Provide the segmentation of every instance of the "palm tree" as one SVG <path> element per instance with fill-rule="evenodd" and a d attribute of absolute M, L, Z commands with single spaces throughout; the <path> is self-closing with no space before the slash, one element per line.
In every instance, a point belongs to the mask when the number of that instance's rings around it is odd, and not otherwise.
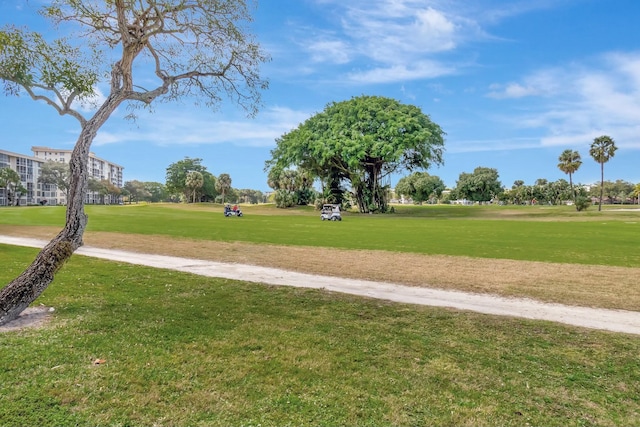
<path fill-rule="evenodd" d="M 229 174 L 223 173 L 217 178 L 215 186 L 216 186 L 216 190 L 222 194 L 222 202 L 224 205 L 225 199 L 225 195 L 227 191 L 231 189 L 231 182 L 232 182 L 231 178 Z"/>
<path fill-rule="evenodd" d="M 599 211 L 601 211 L 604 183 L 604 165 L 610 158 L 614 157 L 617 148 L 613 139 L 607 135 L 603 135 L 594 139 L 594 140 L 590 147 L 590 154 L 593 159 L 601 165 L 601 180 L 599 204 Z"/>
<path fill-rule="evenodd" d="M 576 172 L 582 164 L 581 157 L 578 151 L 576 151 L 569 149 L 565 149 L 559 157 L 559 161 L 558 168 L 564 173 L 569 175 L 569 180 L 571 192 L 573 198 L 574 204 L 576 196 L 573 187 L 572 178 L 572 174 Z"/>
<path fill-rule="evenodd" d="M 192 203 L 196 203 L 196 198 L 197 190 L 203 186 L 204 182 L 204 178 L 202 173 L 198 171 L 191 171 L 187 174 L 185 183 L 186 187 L 191 190 Z"/>
<path fill-rule="evenodd" d="M 638 201 L 638 205 L 640 205 L 640 183 L 638 184 L 636 184 L 633 191 L 633 194 L 637 197 Z"/>

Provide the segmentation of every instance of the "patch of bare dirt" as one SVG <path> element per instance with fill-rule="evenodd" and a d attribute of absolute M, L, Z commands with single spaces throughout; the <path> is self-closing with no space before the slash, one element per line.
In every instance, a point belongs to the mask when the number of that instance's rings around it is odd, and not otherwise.
<path fill-rule="evenodd" d="M 22 312 L 16 319 L 4 325 L 0 325 L 0 333 L 24 329 L 27 328 L 37 328 L 45 325 L 53 311 L 53 308 L 42 306 L 35 307 L 29 307 Z"/>

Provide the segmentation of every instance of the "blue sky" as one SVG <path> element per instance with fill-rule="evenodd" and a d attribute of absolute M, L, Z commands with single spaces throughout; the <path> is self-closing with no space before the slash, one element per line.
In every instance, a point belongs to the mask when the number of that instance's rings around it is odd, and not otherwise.
<path fill-rule="evenodd" d="M 129 112 L 121 107 L 100 131 L 91 149 L 96 155 L 124 166 L 125 180 L 165 181 L 166 166 L 187 156 L 200 158 L 212 174 L 230 173 L 233 187 L 269 190 L 263 169 L 277 138 L 322 109 L 329 103 L 361 95 L 387 96 L 419 107 L 446 131 L 444 165 L 428 170 L 453 188 L 461 172 L 471 172 L 478 166 L 497 168 L 502 184 L 510 188 L 516 179 L 532 185 L 537 178 L 555 180 L 568 177 L 557 169 L 558 155 L 567 148 L 578 150 L 584 162 L 573 181 L 588 184 L 600 181 L 600 166 L 587 154 L 593 138 L 605 134 L 614 138 L 619 150 L 605 166 L 605 179 L 640 183 L 640 30 L 640 0 L 262 0 L 254 14 L 253 32 L 273 60 L 262 67 L 262 75 L 270 81 L 270 87 L 263 95 L 263 106 L 256 118 L 247 118 L 242 110 L 226 103 L 216 112 L 189 103 L 156 105 L 153 114 L 141 113 L 135 124 L 122 119 Z M 76 120 L 58 116 L 52 109 L 27 97 L 0 96 L 0 148 L 30 155 L 32 144 L 71 149 L 80 130 Z M 0 23 L 33 24 L 36 2 L 0 0 Z"/>

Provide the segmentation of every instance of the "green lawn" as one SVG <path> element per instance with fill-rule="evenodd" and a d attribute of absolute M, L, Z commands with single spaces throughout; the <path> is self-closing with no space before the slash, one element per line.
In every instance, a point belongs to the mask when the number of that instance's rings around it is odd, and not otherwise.
<path fill-rule="evenodd" d="M 75 255 L 36 303 L 57 308 L 47 327 L 0 334 L 0 425 L 377 425 L 640 425 L 640 339 L 636 336 L 566 327 L 555 323 L 498 317 L 438 308 L 405 305 L 315 290 L 275 287 L 199 276 L 91 259 Z M 344 222 L 323 223 L 314 209 L 277 210 L 269 206 L 245 207 L 244 218 L 224 218 L 219 205 L 141 205 L 137 206 L 88 206 L 89 231 L 153 234 L 211 240 L 366 249 L 639 267 L 638 243 L 640 212 L 589 211 L 585 214 L 564 207 L 399 207 L 396 215 L 345 215 Z M 0 208 L 0 224 L 63 226 L 65 209 L 58 207 Z M 0 284 L 18 275 L 36 254 L 34 249 L 0 245 Z M 105 359 L 105 365 L 93 366 L 94 359 Z"/>
<path fill-rule="evenodd" d="M 310 208 L 280 210 L 270 207 L 244 207 L 245 216 L 241 218 L 224 218 L 220 206 L 203 204 L 192 206 L 165 204 L 161 205 L 105 206 L 88 206 L 89 224 L 87 230 L 142 234 L 157 234 L 198 239 L 293 245 L 322 246 L 349 249 L 368 249 L 431 254 L 632 267 L 640 267 L 640 253 L 637 249 L 640 232 L 640 210 L 634 212 L 590 211 L 578 213 L 571 207 L 419 206 L 399 207 L 396 215 L 371 215 L 345 214 L 344 221 L 337 223 L 321 222 L 318 213 Z M 0 224 L 63 226 L 64 221 L 64 207 L 25 207 L 0 210 Z"/>
<path fill-rule="evenodd" d="M 299 425 L 485 425 L 508 426 L 537 425 L 639 425 L 640 419 L 640 340 L 635 336 L 565 327 L 554 323 L 497 317 L 444 309 L 404 305 L 313 290 L 275 287 L 191 275 L 73 256 L 38 302 L 57 309 L 48 327 L 0 334 L 0 425 L 191 425 Z M 34 258 L 36 250 L 0 245 L 0 282 L 8 282 Z M 346 228 L 366 219 L 349 218 L 346 222 L 323 226 Z M 100 357 L 107 363 L 95 367 L 91 362 Z M 141 228 L 144 221 L 131 221 Z M 222 224 L 214 217 L 211 224 Z"/>

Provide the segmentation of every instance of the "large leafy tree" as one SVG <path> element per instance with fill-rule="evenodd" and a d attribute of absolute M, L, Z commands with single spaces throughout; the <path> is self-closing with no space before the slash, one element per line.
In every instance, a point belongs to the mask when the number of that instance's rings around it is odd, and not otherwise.
<path fill-rule="evenodd" d="M 266 169 L 277 168 L 283 170 L 292 167 L 303 170 L 333 189 L 345 180 L 349 182 L 360 212 L 385 211 L 387 207 L 387 186 L 384 181 L 393 173 L 403 170 L 413 171 L 427 168 L 434 164 L 441 164 L 444 144 L 444 131 L 416 106 L 406 105 L 389 98 L 373 96 L 360 96 L 347 101 L 328 104 L 324 111 L 308 119 L 297 128 L 278 139 L 276 148 L 271 152 L 272 159 L 266 162 Z"/>
<path fill-rule="evenodd" d="M 227 96 L 246 109 L 250 115 L 256 112 L 261 92 L 268 84 L 258 76 L 258 68 L 267 58 L 248 33 L 245 25 L 251 21 L 250 9 L 244 0 L 111 0 L 102 2 L 69 0 L 51 0 L 42 10 L 42 14 L 58 25 L 65 37 L 51 41 L 41 34 L 9 26 L 0 30 L 0 77 L 8 94 L 26 93 L 35 100 L 45 102 L 60 114 L 74 117 L 80 125 L 80 132 L 70 160 L 71 177 L 65 227 L 41 252 L 26 271 L 0 291 L 0 325 L 10 321 L 39 296 L 52 281 L 55 273 L 81 244 L 87 221 L 83 203 L 88 177 L 87 165 L 90 146 L 98 131 L 118 107 L 124 104 L 145 107 L 155 101 L 169 101 L 189 96 L 215 108 Z M 96 92 L 96 86 L 104 82 L 104 100 L 96 101 L 96 109 L 87 118 L 75 103 L 91 98 Z"/>
<path fill-rule="evenodd" d="M 202 165 L 202 159 L 186 157 L 184 159 L 171 164 L 166 169 L 166 189 L 172 194 L 183 194 L 185 202 L 186 201 L 190 200 L 192 193 L 191 189 L 187 186 L 187 177 L 190 172 L 198 172 L 202 174 L 207 172 L 206 167 Z"/>
<path fill-rule="evenodd" d="M 446 187 L 444 183 L 439 177 L 430 175 L 425 172 L 414 172 L 414 173 L 406 177 L 401 178 L 395 188 L 396 193 L 411 197 L 414 203 L 422 204 L 424 202 L 434 198 L 439 198 Z"/>
<path fill-rule="evenodd" d="M 502 185 L 499 180 L 499 175 L 497 170 L 493 168 L 483 167 L 478 167 L 471 173 L 460 173 L 455 191 L 458 197 L 480 202 L 489 201 L 498 196 L 502 193 Z"/>
<path fill-rule="evenodd" d="M 149 193 L 149 197 L 142 200 L 147 200 L 151 202 L 156 202 L 165 201 L 167 198 L 167 191 L 165 185 L 161 183 L 157 182 L 143 182 L 145 190 Z"/>
<path fill-rule="evenodd" d="M 68 199 L 68 194 L 70 182 L 70 172 L 69 165 L 65 163 L 62 163 L 49 160 L 42 165 L 40 169 L 40 175 L 38 178 L 39 183 L 54 185 L 59 189 L 63 191 L 65 195 L 65 200 Z"/>
<path fill-rule="evenodd" d="M 572 197 L 572 199 L 575 203 L 575 194 L 573 188 L 572 175 L 578 170 L 582 163 L 581 158 L 579 152 L 571 149 L 566 149 L 560 154 L 559 159 L 558 168 L 563 172 L 569 176 L 569 181 Z"/>
<path fill-rule="evenodd" d="M 133 200 L 137 203 L 142 200 L 146 200 L 151 198 L 151 193 L 147 189 L 144 183 L 140 181 L 136 180 L 132 180 L 124 183 L 124 190 L 128 191 L 129 199 L 129 205 Z"/>
<path fill-rule="evenodd" d="M 604 135 L 594 139 L 590 147 L 590 155 L 596 162 L 600 164 L 601 172 L 601 179 L 599 203 L 598 210 L 601 211 L 604 188 L 604 164 L 614 157 L 617 148 L 613 139 L 610 136 Z"/>
<path fill-rule="evenodd" d="M 218 194 L 216 187 L 216 183 L 217 179 L 214 175 L 207 171 L 202 172 L 203 178 L 203 184 L 200 189 L 201 197 L 202 201 L 207 202 L 214 202 Z"/>

